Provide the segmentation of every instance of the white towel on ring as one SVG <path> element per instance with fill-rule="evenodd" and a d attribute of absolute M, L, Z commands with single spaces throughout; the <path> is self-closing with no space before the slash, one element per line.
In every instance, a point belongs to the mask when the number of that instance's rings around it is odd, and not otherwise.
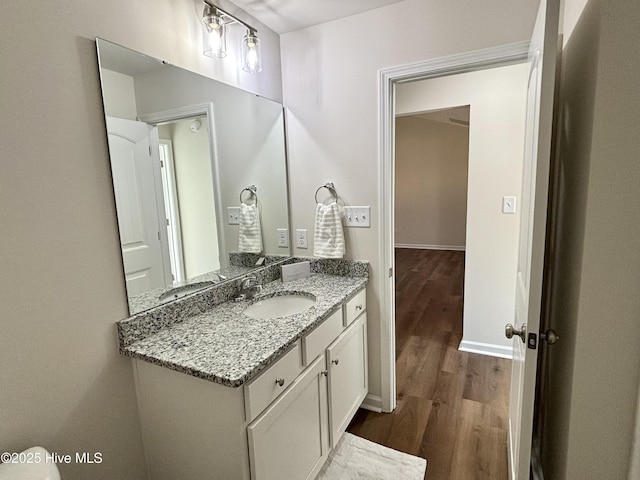
<path fill-rule="evenodd" d="M 238 248 L 239 252 L 254 253 L 262 253 L 262 236 L 260 220 L 260 213 L 257 204 L 248 205 L 241 202 L 240 206 L 239 225 L 239 240 Z"/>
<path fill-rule="evenodd" d="M 340 211 L 337 203 L 334 202 L 327 205 L 318 203 L 316 210 L 316 218 L 314 236 L 314 255 L 321 258 L 343 258 L 345 251 L 345 242 Z"/>

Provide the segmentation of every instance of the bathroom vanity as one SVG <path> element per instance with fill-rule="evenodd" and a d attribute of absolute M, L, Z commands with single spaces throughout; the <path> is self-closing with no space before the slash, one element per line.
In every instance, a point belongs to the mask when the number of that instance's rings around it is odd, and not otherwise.
<path fill-rule="evenodd" d="M 149 325 L 149 313 L 119 323 L 121 353 L 132 357 L 145 451 L 151 479 L 243 479 L 250 480 L 314 478 L 367 394 L 367 360 L 366 277 L 314 273 L 311 277 L 283 284 L 279 279 L 267 283 L 262 293 L 250 301 L 226 301 L 181 319 L 173 325 L 162 313 Z M 300 295 L 315 299 L 314 305 L 299 313 L 273 318 L 252 318 L 244 314 L 245 309 L 262 299 L 277 298 L 282 295 Z"/>
<path fill-rule="evenodd" d="M 121 354 L 132 357 L 145 454 L 152 480 L 249 480 L 314 478 L 367 393 L 367 324 L 365 303 L 368 263 L 355 261 L 290 258 L 289 242 L 281 242 L 275 232 L 290 232 L 283 107 L 277 103 L 101 39 L 97 39 L 101 80 L 124 271 L 131 317 L 117 323 Z M 238 221 L 222 221 L 242 200 L 243 191 L 250 190 L 260 207 L 263 244 L 260 253 L 232 252 L 233 245 L 240 245 Z M 283 284 L 280 280 L 280 265 L 309 260 L 312 276 Z M 252 301 L 233 301 L 247 292 L 249 277 L 265 289 Z"/>

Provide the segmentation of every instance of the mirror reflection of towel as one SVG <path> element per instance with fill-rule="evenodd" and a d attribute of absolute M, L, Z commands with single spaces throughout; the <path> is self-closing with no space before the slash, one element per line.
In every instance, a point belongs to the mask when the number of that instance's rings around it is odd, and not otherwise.
<path fill-rule="evenodd" d="M 321 258 L 343 258 L 345 251 L 345 243 L 340 212 L 338 204 L 335 202 L 327 205 L 318 203 L 316 210 L 316 218 L 314 236 L 314 255 Z"/>
<path fill-rule="evenodd" d="M 239 240 L 238 248 L 239 252 L 252 253 L 261 253 L 262 249 L 262 238 L 260 220 L 260 213 L 257 205 L 247 205 L 241 202 L 240 206 L 239 225 Z"/>

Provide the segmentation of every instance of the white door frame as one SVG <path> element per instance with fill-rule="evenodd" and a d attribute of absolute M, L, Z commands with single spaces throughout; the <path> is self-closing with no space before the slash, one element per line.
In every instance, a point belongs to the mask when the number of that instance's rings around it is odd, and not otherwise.
<path fill-rule="evenodd" d="M 184 265 L 184 259 L 180 218 L 176 181 L 175 169 L 175 165 L 173 157 L 173 145 L 171 140 L 167 139 L 159 139 L 161 158 L 164 162 L 161 166 L 162 179 L 163 183 L 163 192 L 165 204 L 165 212 L 168 219 L 167 232 L 169 240 L 169 248 L 171 252 L 171 264 L 174 275 L 173 282 L 181 284 L 187 280 Z"/>
<path fill-rule="evenodd" d="M 216 222 L 218 238 L 219 253 L 220 263 L 225 262 L 228 257 L 223 226 L 224 213 L 223 208 L 219 169 L 219 164 L 217 150 L 217 144 L 215 135 L 214 108 L 213 102 L 194 105 L 158 112 L 140 115 L 138 120 L 155 125 L 180 120 L 193 117 L 206 115 L 208 124 L 209 146 L 213 178 L 212 178 L 215 202 Z"/>
<path fill-rule="evenodd" d="M 527 60 L 529 45 L 527 41 L 489 48 L 381 70 L 378 77 L 379 97 L 379 199 L 380 248 L 381 272 L 379 281 L 380 295 L 380 312 L 381 392 L 380 407 L 383 412 L 392 412 L 396 405 L 395 324 L 395 303 L 394 222 L 395 125 L 395 87 L 398 83 L 446 76 L 523 62 Z"/>

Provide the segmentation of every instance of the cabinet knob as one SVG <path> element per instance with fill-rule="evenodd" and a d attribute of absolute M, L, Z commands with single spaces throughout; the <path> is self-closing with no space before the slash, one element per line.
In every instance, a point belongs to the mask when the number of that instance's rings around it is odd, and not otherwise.
<path fill-rule="evenodd" d="M 332 363 L 336 365 L 340 364 L 339 363 L 339 359 L 334 359 L 336 360 L 332 360 Z"/>
<path fill-rule="evenodd" d="M 359 304 L 355 306 L 356 311 L 357 310 L 361 310 L 359 311 L 363 310 L 363 305 L 361 304 Z"/>
<path fill-rule="evenodd" d="M 276 379 L 275 383 L 277 384 L 281 387 L 283 386 L 285 382 L 284 378 L 280 378 L 282 379 Z"/>
<path fill-rule="evenodd" d="M 328 371 L 326 370 L 325 370 L 320 373 L 326 377 L 328 376 Z"/>

